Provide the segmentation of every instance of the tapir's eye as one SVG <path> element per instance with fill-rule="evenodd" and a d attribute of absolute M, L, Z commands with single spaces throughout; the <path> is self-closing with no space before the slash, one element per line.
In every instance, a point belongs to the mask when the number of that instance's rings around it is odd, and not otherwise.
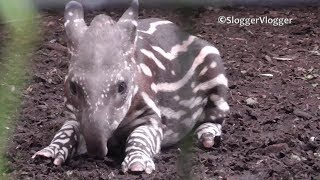
<path fill-rule="evenodd" d="M 72 94 L 73 95 L 77 95 L 77 88 L 75 83 L 74 82 L 70 82 L 70 91 Z"/>
<path fill-rule="evenodd" d="M 119 82 L 118 87 L 118 93 L 122 94 L 126 92 L 127 88 L 127 84 L 126 83 L 122 81 L 123 82 Z"/>

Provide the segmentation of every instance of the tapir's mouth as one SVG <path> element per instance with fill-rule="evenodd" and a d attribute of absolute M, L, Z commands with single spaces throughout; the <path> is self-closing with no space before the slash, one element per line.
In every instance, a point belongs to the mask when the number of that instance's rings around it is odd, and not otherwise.
<path fill-rule="evenodd" d="M 100 144 L 96 144 L 86 143 L 88 154 L 90 156 L 95 158 L 102 159 L 107 155 L 108 150 L 106 146 Z"/>

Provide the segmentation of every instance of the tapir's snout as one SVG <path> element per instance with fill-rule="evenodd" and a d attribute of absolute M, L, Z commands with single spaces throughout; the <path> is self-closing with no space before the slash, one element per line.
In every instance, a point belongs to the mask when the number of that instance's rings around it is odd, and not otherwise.
<path fill-rule="evenodd" d="M 108 127 L 104 124 L 108 122 L 107 121 L 104 117 L 106 116 L 101 116 L 102 113 L 93 113 L 92 116 L 85 116 L 87 117 L 82 120 L 81 126 L 81 130 L 85 140 L 86 144 L 87 151 L 90 156 L 98 158 L 102 158 L 107 155 L 108 150 L 107 147 L 107 142 L 111 133 L 109 133 L 109 130 L 105 128 Z"/>

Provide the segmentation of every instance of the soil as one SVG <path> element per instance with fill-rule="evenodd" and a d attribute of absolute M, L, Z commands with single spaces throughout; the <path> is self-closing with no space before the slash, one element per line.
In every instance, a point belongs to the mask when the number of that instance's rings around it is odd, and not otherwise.
<path fill-rule="evenodd" d="M 66 49 L 66 37 L 63 27 L 63 17 L 61 13 L 43 12 L 41 20 L 41 44 L 33 56 L 32 79 L 24 92 L 24 99 L 21 112 L 7 153 L 10 168 L 8 172 L 13 179 L 173 179 L 186 179 L 189 172 L 191 178 L 198 179 L 320 179 L 320 60 L 320 27 L 319 8 L 268 9 L 228 8 L 219 9 L 209 8 L 208 9 L 172 10 L 141 10 L 140 18 L 159 17 L 173 21 L 191 33 L 207 40 L 216 46 L 220 51 L 224 60 L 228 77 L 230 81 L 230 100 L 231 112 L 223 128 L 223 135 L 220 145 L 209 150 L 202 149 L 195 145 L 191 149 L 189 154 L 182 153 L 181 145 L 165 150 L 155 159 L 156 169 L 151 175 L 143 174 L 125 174 L 121 172 L 120 162 L 108 157 L 102 160 L 92 159 L 86 155 L 74 158 L 66 164 L 60 167 L 53 166 L 51 159 L 31 159 L 32 155 L 43 147 L 47 146 L 64 121 L 63 90 L 62 84 L 68 67 L 68 61 Z M 239 24 L 219 24 L 217 20 L 219 16 L 250 17 L 266 16 L 271 17 L 285 17 L 293 19 L 291 24 L 280 26 L 274 26 L 267 24 L 258 24 L 240 27 Z M 88 13 L 88 19 L 90 19 L 102 11 Z M 114 17 L 119 17 L 122 11 L 116 11 L 110 14 Z M 180 159 L 181 155 L 188 159 Z M 192 167 L 180 166 L 186 164 Z"/>

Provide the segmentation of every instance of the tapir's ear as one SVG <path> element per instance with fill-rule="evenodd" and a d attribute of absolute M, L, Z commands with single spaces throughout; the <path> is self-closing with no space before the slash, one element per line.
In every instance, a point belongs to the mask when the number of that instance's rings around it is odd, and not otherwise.
<path fill-rule="evenodd" d="M 82 36 L 87 29 L 88 28 L 84 20 L 84 13 L 83 8 L 81 4 L 75 1 L 71 1 L 65 5 L 65 11 L 64 15 L 65 21 L 64 25 L 66 30 L 66 33 L 68 37 L 73 45 L 78 45 L 79 43 L 79 41 Z"/>
<path fill-rule="evenodd" d="M 133 0 L 130 7 L 128 8 L 119 20 L 117 24 L 121 27 L 126 29 L 133 37 L 132 38 L 134 39 L 136 34 L 137 24 L 138 16 L 139 4 L 138 0 Z"/>

